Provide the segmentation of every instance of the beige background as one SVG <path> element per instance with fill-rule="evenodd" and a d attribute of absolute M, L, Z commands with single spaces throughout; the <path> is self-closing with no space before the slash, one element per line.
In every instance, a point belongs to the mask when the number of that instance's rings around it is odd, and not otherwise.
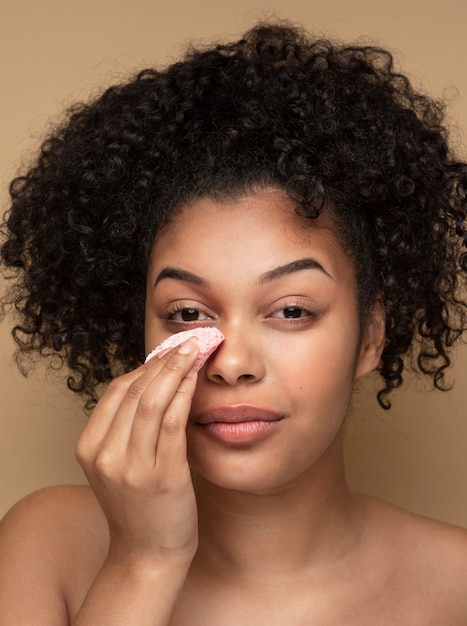
<path fill-rule="evenodd" d="M 0 202 L 5 208 L 7 184 L 19 166 L 22 154 L 38 140 L 46 125 L 67 103 L 86 97 L 102 84 L 107 84 L 139 67 L 173 60 L 186 42 L 240 33 L 258 18 L 274 13 L 302 23 L 312 30 L 352 41 L 363 37 L 395 50 L 397 59 L 416 81 L 436 96 L 447 94 L 451 99 L 450 115 L 456 127 L 455 136 L 461 138 L 467 125 L 467 89 L 465 25 L 467 5 L 458 0 L 428 3 L 424 0 L 380 2 L 376 0 L 331 0 L 313 3 L 308 0 L 236 0 L 227 4 L 219 0 L 173 0 L 169 2 L 143 0 L 0 0 Z M 421 513 L 467 526 L 467 447 L 466 382 L 467 352 L 463 347 L 453 373 L 458 383 L 451 394 L 433 394 L 412 383 L 409 389 L 396 395 L 390 414 L 379 410 L 371 394 L 371 380 L 359 391 L 347 430 L 347 450 L 349 478 L 353 487 L 384 497 Z M 84 481 L 73 455 L 74 443 L 85 419 L 78 402 L 55 380 L 48 381 L 42 369 L 25 382 L 12 364 L 13 345 L 9 337 L 10 318 L 0 324 L 0 515 L 17 499 L 32 490 L 48 484 Z"/>

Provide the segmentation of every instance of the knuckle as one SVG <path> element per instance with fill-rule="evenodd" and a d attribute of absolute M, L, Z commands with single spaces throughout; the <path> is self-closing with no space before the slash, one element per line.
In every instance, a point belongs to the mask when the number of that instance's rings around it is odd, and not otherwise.
<path fill-rule="evenodd" d="M 175 357 L 175 358 L 168 359 L 166 363 L 166 367 L 170 372 L 179 373 L 182 369 L 182 364 L 180 360 L 180 359 Z"/>
<path fill-rule="evenodd" d="M 121 476 L 121 483 L 125 490 L 130 491 L 140 491 L 141 487 L 144 483 L 142 477 L 141 472 L 137 470 L 132 465 L 128 465 L 125 469 Z"/>
<path fill-rule="evenodd" d="M 129 384 L 128 380 L 125 376 L 121 376 L 110 381 L 110 382 L 107 388 L 106 394 L 111 396 L 116 395 L 120 396 L 125 393 L 128 388 Z"/>
<path fill-rule="evenodd" d="M 175 393 L 176 396 L 181 398 L 182 399 L 186 398 L 187 396 L 191 397 L 191 392 L 190 394 L 188 388 L 182 384 L 177 388 L 177 389 Z"/>
<path fill-rule="evenodd" d="M 94 463 L 94 467 L 96 471 L 101 477 L 105 477 L 109 478 L 114 475 L 115 471 L 115 462 L 114 455 L 109 451 L 104 449 L 97 454 Z"/>
<path fill-rule="evenodd" d="M 83 437 L 80 437 L 77 442 L 75 446 L 75 456 L 77 460 L 81 465 L 89 463 L 90 456 L 89 451 L 89 447 Z"/>
<path fill-rule="evenodd" d="M 179 435 L 184 432 L 184 428 L 183 423 L 179 416 L 172 412 L 168 410 L 165 414 L 161 423 L 161 430 L 165 434 L 170 437 L 175 437 Z"/>
<path fill-rule="evenodd" d="M 151 395 L 153 396 L 144 396 L 140 398 L 136 411 L 137 416 L 145 420 L 153 418 L 157 414 L 160 409 L 159 404 L 159 400 L 157 396 Z"/>
<path fill-rule="evenodd" d="M 127 390 L 127 395 L 130 399 L 134 399 L 136 400 L 140 398 L 143 394 L 147 386 L 138 378 L 130 384 Z"/>
<path fill-rule="evenodd" d="M 96 450 L 96 447 L 95 443 L 90 436 L 87 435 L 85 430 L 79 437 L 75 445 L 75 457 L 79 463 L 83 466 L 88 466 L 92 465 Z"/>

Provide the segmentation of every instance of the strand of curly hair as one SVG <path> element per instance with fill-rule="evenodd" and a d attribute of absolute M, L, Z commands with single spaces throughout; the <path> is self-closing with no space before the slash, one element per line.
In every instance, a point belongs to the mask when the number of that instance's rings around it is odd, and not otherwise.
<path fill-rule="evenodd" d="M 314 219 L 321 210 L 332 210 L 344 247 L 356 265 L 362 319 L 377 296 L 381 298 L 386 314 L 386 342 L 379 369 L 383 385 L 377 396 L 382 407 L 389 407 L 388 394 L 401 385 L 408 359 L 440 389 L 446 389 L 445 373 L 450 364 L 450 350 L 465 330 L 466 212 L 467 166 L 450 154 L 442 104 L 414 90 L 405 76 L 395 71 L 391 53 L 373 46 L 348 46 L 310 37 L 289 24 L 258 25 L 237 42 L 187 52 L 185 58 L 163 70 L 146 69 L 123 84 L 112 86 L 92 101 L 74 106 L 43 143 L 34 166 L 11 183 L 11 204 L 3 225 L 2 262 L 13 281 L 2 303 L 14 305 L 19 319 L 12 333 L 18 345 L 17 361 L 24 370 L 33 354 L 52 358 L 55 367 L 69 367 L 68 387 L 86 396 L 88 409 L 97 401 L 99 386 L 144 360 L 144 310 L 146 267 L 154 240 L 175 213 L 200 196 L 228 197 L 271 185 L 286 189 L 300 213 Z"/>

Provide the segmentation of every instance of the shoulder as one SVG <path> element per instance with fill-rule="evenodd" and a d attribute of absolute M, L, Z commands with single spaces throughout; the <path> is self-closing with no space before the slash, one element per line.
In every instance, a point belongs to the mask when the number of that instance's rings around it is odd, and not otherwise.
<path fill-rule="evenodd" d="M 26 513 L 34 512 L 42 514 L 66 507 L 71 504 L 77 504 L 81 505 L 86 502 L 91 504 L 95 499 L 89 486 L 85 485 L 58 485 L 40 489 L 27 495 L 16 503 L 6 514 L 1 523 L 12 515 L 21 514 L 21 518 Z"/>
<path fill-rule="evenodd" d="M 434 520 L 412 513 L 393 505 L 373 499 L 369 507 L 374 518 L 375 542 L 379 542 L 380 555 L 385 554 L 393 582 L 399 587 L 401 596 L 407 598 L 407 603 L 420 603 L 431 616 L 442 616 L 446 625 L 464 624 L 467 613 L 467 530 L 450 524 Z"/>
<path fill-rule="evenodd" d="M 89 535 L 88 530 L 88 524 L 92 523 L 94 528 L 103 529 L 105 524 L 105 518 L 90 488 L 85 485 L 62 486 L 48 487 L 28 495 L 13 506 L 0 523 L 0 541 L 13 542 L 24 542 L 32 534 L 39 551 L 44 544 L 65 542 L 69 540 L 71 535 L 75 540 Z"/>
<path fill-rule="evenodd" d="M 405 510 L 390 504 L 382 503 L 380 514 L 384 519 L 383 532 L 388 532 L 388 538 L 392 538 L 392 545 L 403 550 L 407 557 L 412 557 L 415 563 L 435 565 L 446 568 L 454 572 L 463 572 L 467 575 L 467 530 L 457 526 L 425 517 Z M 467 586 L 467 576 L 463 582 Z"/>
<path fill-rule="evenodd" d="M 405 542 L 408 557 L 412 556 L 414 564 L 413 570 L 415 579 L 420 584 L 421 596 L 425 597 L 425 604 L 430 607 L 431 614 L 439 616 L 439 623 L 443 623 L 456 625 L 465 624 L 467 612 L 467 530 L 449 524 L 412 515 L 407 523 L 407 532 Z"/>
<path fill-rule="evenodd" d="M 427 575 L 431 580 L 436 581 L 447 590 L 447 585 L 454 594 L 458 590 L 465 600 L 465 608 L 467 612 L 467 530 L 450 524 L 425 518 L 421 516 L 411 514 L 407 522 L 406 533 L 406 545 L 412 544 L 414 554 L 424 567 Z"/>
<path fill-rule="evenodd" d="M 108 544 L 106 521 L 90 488 L 84 485 L 52 487 L 43 489 L 27 496 L 17 503 L 5 516 L 0 525 L 0 626 L 4 623 L 26 624 L 34 613 L 34 624 L 67 624 L 66 615 L 78 597 L 80 590 L 88 587 L 105 556 Z M 9 622 L 2 622 L 3 616 L 8 616 Z"/>

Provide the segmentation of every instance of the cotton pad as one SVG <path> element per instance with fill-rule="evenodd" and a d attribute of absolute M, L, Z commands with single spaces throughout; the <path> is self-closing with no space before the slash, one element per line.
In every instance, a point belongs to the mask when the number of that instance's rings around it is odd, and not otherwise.
<path fill-rule="evenodd" d="M 193 367 L 199 371 L 209 357 L 216 349 L 224 339 L 223 335 L 216 327 L 199 327 L 186 331 L 182 331 L 171 336 L 164 341 L 146 356 L 146 362 L 154 356 L 164 350 L 172 348 L 193 337 L 198 337 L 199 352 Z"/>

